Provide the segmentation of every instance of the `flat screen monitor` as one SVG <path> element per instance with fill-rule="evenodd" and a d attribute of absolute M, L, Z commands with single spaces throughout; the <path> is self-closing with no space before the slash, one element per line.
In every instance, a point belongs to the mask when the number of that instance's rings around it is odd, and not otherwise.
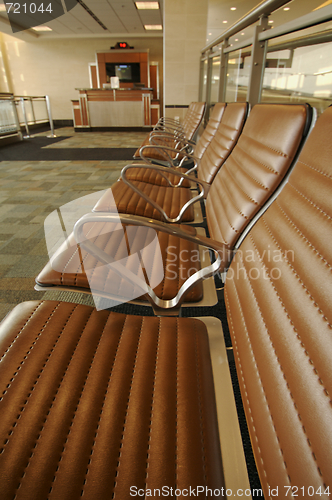
<path fill-rule="evenodd" d="M 121 82 L 140 82 L 140 63 L 106 63 L 106 70 L 107 76 L 112 77 L 117 76 Z"/>

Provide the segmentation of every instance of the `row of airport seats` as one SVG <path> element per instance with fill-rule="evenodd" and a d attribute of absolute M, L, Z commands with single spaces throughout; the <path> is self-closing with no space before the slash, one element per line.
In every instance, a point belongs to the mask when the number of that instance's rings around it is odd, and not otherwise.
<path fill-rule="evenodd" d="M 250 223 L 265 209 L 267 201 L 286 178 L 296 156 L 310 128 L 313 113 L 309 105 L 294 106 L 261 104 L 254 107 L 243 127 L 248 105 L 241 103 L 227 104 L 214 136 L 205 151 L 198 166 L 198 177 L 191 180 L 202 187 L 200 194 L 193 197 L 191 190 L 182 186 L 174 187 L 145 183 L 146 187 L 156 194 L 156 201 L 161 198 L 173 209 L 180 210 L 181 202 L 199 201 L 200 197 L 206 193 L 206 220 L 210 238 L 194 227 L 158 222 L 160 212 L 121 180 L 105 192 L 94 208 L 94 213 L 87 215 L 82 221 L 81 247 L 77 247 L 77 240 L 73 232 L 37 277 L 37 288 L 44 289 L 57 286 L 67 290 L 91 290 L 98 295 L 137 299 L 145 302 L 147 295 L 155 310 L 177 314 L 182 303 L 196 304 L 204 300 L 204 283 L 201 278 L 210 275 L 219 268 L 221 272 L 226 270 L 239 239 Z M 144 293 L 139 293 L 136 286 L 119 274 L 114 267 L 108 267 L 106 279 L 105 268 L 98 262 L 109 263 L 109 259 L 123 260 L 128 257 L 127 232 L 121 231 L 121 222 L 136 225 L 130 229 L 133 248 L 144 247 L 143 258 L 150 284 Z M 199 245 L 218 254 L 218 261 L 202 269 L 200 259 L 195 257 L 199 252 Z M 144 164 L 130 165 L 131 169 L 169 172 L 170 168 Z M 155 251 L 155 246 L 146 244 L 151 235 L 148 228 L 156 232 L 161 254 Z M 127 270 L 137 273 L 141 265 L 140 261 L 126 260 L 125 265 Z M 133 203 L 127 204 L 124 194 L 118 197 L 118 187 L 127 191 Z M 173 169 L 173 175 L 185 176 Z M 182 273 L 173 272 L 181 267 Z M 160 277 L 160 266 L 164 272 Z"/>
<path fill-rule="evenodd" d="M 147 317 L 127 315 L 64 302 L 36 301 L 21 304 L 10 313 L 0 326 L 0 459 L 1 499 L 12 499 L 128 499 L 134 496 L 183 498 L 190 495 L 201 498 L 258 497 L 238 475 L 241 460 L 234 452 L 235 444 L 232 425 L 237 418 L 227 394 L 227 364 L 220 335 L 209 334 L 214 320 L 176 317 Z M 244 408 L 257 467 L 265 498 L 299 496 L 318 499 L 331 497 L 332 479 L 332 416 L 331 337 L 332 261 L 331 202 L 332 174 L 331 155 L 332 107 L 324 112 L 311 132 L 284 187 L 276 191 L 270 204 L 246 234 L 231 261 L 225 280 L 225 303 Z M 259 105 L 252 110 L 236 145 L 221 169 L 229 172 L 220 184 L 229 183 L 221 201 L 218 192 L 207 214 L 211 239 L 201 240 L 220 252 L 232 244 L 223 243 L 220 225 L 222 201 L 227 215 L 235 211 L 241 219 L 248 204 L 259 208 L 265 196 L 254 198 L 244 186 L 260 186 L 259 194 L 276 182 L 285 163 L 292 163 L 310 125 L 309 106 Z M 92 214 L 105 225 L 112 214 Z M 167 234 L 178 235 L 178 227 L 167 223 Z M 119 218 L 128 224 L 139 217 L 126 214 Z M 166 224 L 148 219 L 145 223 L 162 229 Z M 263 165 L 266 177 L 257 177 L 258 165 Z M 73 231 L 79 238 L 85 218 Z M 180 232 L 189 235 L 196 229 L 184 226 Z M 227 197 L 237 192 L 234 201 Z M 242 183 L 240 171 L 247 181 Z"/>

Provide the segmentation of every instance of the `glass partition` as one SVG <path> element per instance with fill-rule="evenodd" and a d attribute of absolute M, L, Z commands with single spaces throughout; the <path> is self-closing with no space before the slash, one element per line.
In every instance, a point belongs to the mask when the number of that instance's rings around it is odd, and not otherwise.
<path fill-rule="evenodd" d="M 317 45 L 313 45 L 275 52 L 268 52 L 265 68 L 261 101 L 288 102 L 298 103 L 299 102 L 307 102 L 316 108 L 319 114 L 332 103 L 332 58 L 331 60 L 332 42 Z"/>
<path fill-rule="evenodd" d="M 206 101 L 207 91 L 207 76 L 208 64 L 208 60 L 206 59 L 202 61 L 201 62 L 201 72 L 202 70 L 201 77 L 201 91 L 200 100 L 203 101 L 201 102 Z"/>
<path fill-rule="evenodd" d="M 220 72 L 220 55 L 212 58 L 211 86 L 210 97 L 211 104 L 215 104 L 218 100 L 219 94 Z"/>
<path fill-rule="evenodd" d="M 247 47 L 230 53 L 229 56 L 227 70 L 226 98 L 226 102 L 245 102 L 247 98 L 247 93 L 249 81 L 251 65 L 251 49 Z"/>

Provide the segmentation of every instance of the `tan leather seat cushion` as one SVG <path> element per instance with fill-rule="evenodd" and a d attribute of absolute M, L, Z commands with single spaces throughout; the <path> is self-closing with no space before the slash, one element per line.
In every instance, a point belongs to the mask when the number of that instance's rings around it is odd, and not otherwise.
<path fill-rule="evenodd" d="M 113 297 L 124 298 L 138 297 L 142 294 L 134 288 L 130 283 L 105 266 L 82 248 L 78 248 L 72 233 L 67 240 L 59 249 L 52 260 L 52 266 L 50 261 L 36 278 L 37 283 L 47 286 L 52 285 L 73 288 L 91 289 L 96 293 Z M 173 298 L 187 278 L 195 272 L 200 269 L 199 251 L 197 245 L 164 233 L 157 233 L 161 251 L 164 273 L 164 279 L 153 289 L 157 296 L 166 300 Z M 128 254 L 126 237 L 121 224 L 103 223 L 90 223 L 84 225 L 84 234 L 96 245 L 118 261 L 126 258 Z M 184 302 L 196 302 L 202 299 L 203 293 L 202 283 L 199 283 L 188 292 Z M 151 266 L 147 270 L 148 276 L 152 276 L 160 270 L 155 267 L 156 256 L 152 255 L 144 260 Z M 130 226 L 136 232 L 131 234 L 133 241 L 146 236 L 139 227 Z M 137 275 L 138 267 L 132 268 L 128 261 L 125 265 Z M 194 235 L 196 229 L 186 226 L 186 230 Z M 139 247 L 144 248 L 144 243 L 140 242 Z"/>
<path fill-rule="evenodd" d="M 164 177 L 159 174 L 157 170 L 149 169 L 142 167 L 137 166 L 137 167 L 130 169 L 126 170 L 126 178 L 131 181 L 147 183 L 152 184 L 158 186 L 169 186 L 169 182 Z M 173 185 L 177 185 L 181 178 L 171 172 L 166 172 L 166 176 Z M 190 182 L 186 179 L 183 180 L 181 186 L 186 188 L 195 187 L 195 184 Z M 177 170 L 181 173 L 185 173 L 189 170 L 186 168 L 180 168 Z"/>
<path fill-rule="evenodd" d="M 152 218 L 158 220 L 163 220 L 162 215 L 148 202 L 122 181 L 118 181 L 104 194 L 95 206 L 93 210 L 96 212 L 115 212 L 136 215 Z M 141 182 L 134 182 L 135 186 L 161 206 L 169 218 L 176 218 L 184 204 L 188 202 L 192 197 L 191 191 L 187 189 L 158 186 Z M 185 213 L 182 222 L 190 222 L 194 221 L 194 209 L 192 205 Z"/>
<path fill-rule="evenodd" d="M 78 500 L 82 498 L 90 500 L 130 499 L 130 486 L 141 489 L 166 487 L 183 489 L 202 485 L 214 489 L 224 487 L 220 452 L 213 384 L 207 335 L 204 325 L 198 320 L 183 318 L 165 318 L 130 316 L 96 310 L 86 306 L 51 301 L 24 303 L 16 307 L 0 328 L 0 446 L 1 500 L 26 499 Z"/>

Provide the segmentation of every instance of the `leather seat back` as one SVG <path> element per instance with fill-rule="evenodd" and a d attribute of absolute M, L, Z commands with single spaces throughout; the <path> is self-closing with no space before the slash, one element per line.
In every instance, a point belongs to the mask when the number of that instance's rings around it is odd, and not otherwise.
<path fill-rule="evenodd" d="M 319 119 L 304 148 L 286 186 L 245 238 L 230 267 L 226 281 L 225 293 L 227 312 L 242 395 L 257 466 L 266 499 L 270 490 L 279 488 L 279 496 L 286 497 L 286 488 L 297 487 L 304 499 L 312 496 L 323 497 L 328 487 L 332 488 L 332 310 L 331 306 L 332 298 L 332 162 L 332 108 L 328 108 Z"/>
<path fill-rule="evenodd" d="M 306 105 L 258 104 L 252 109 L 238 142 L 227 160 L 214 179 L 206 201 L 206 208 L 208 227 L 212 238 L 233 246 L 240 235 L 250 221 L 277 188 L 288 171 L 308 129 L 308 114 L 311 118 L 311 108 Z"/>
<path fill-rule="evenodd" d="M 182 127 L 184 131 L 185 137 L 190 140 L 194 140 L 200 126 L 204 117 L 205 112 L 206 108 L 206 102 L 192 102 L 189 106 L 188 110 L 184 118 L 182 123 Z"/>
<path fill-rule="evenodd" d="M 226 103 L 216 103 L 213 108 L 208 122 L 205 128 L 196 145 L 194 152 L 196 158 L 201 158 L 214 137 L 219 126 L 226 108 Z"/>
<path fill-rule="evenodd" d="M 210 183 L 212 182 L 218 170 L 232 151 L 243 128 L 244 123 L 247 117 L 248 107 L 247 103 L 239 103 L 228 103 L 222 117 L 220 124 L 213 138 L 201 159 L 198 170 L 198 178 L 203 181 Z M 195 149 L 195 155 L 197 155 Z"/>

